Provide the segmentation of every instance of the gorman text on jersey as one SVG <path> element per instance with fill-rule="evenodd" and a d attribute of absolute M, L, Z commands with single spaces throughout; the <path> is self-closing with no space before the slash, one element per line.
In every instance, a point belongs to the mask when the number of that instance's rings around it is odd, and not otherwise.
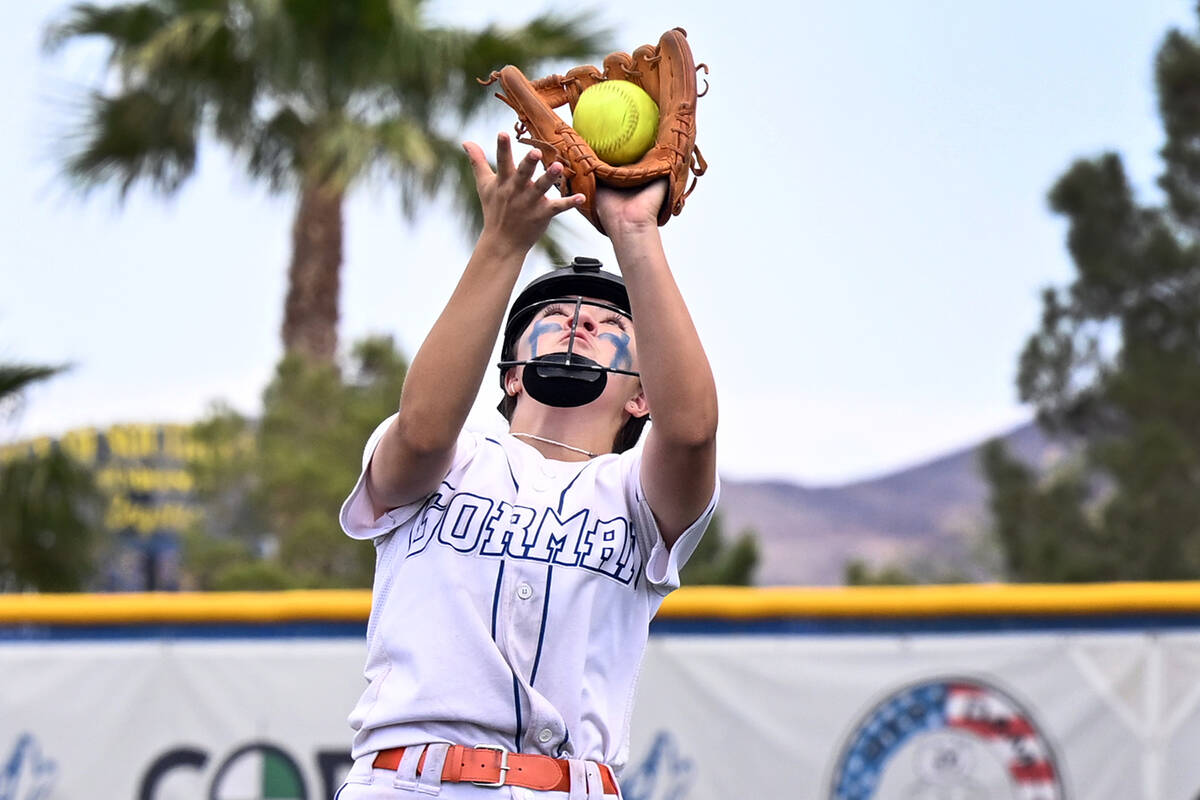
<path fill-rule="evenodd" d="M 641 570 L 641 559 L 631 522 L 627 518 L 601 519 L 586 508 L 561 510 L 548 506 L 538 508 L 515 504 L 467 492 L 460 492 L 444 481 L 440 488 L 427 500 L 411 530 L 406 557 L 411 558 L 425 551 L 434 542 L 462 553 L 488 557 L 520 559 L 589 570 L 628 585 Z"/>

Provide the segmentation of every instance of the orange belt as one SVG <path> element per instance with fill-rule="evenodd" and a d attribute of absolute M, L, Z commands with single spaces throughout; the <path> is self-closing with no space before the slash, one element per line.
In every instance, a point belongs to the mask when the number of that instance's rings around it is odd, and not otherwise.
<path fill-rule="evenodd" d="M 500 787 L 508 784 L 536 790 L 566 792 L 570 790 L 571 779 L 568 760 L 533 754 L 512 753 L 497 747 L 487 746 L 467 747 L 452 744 L 447 754 L 442 773 L 442 780 L 452 782 L 468 782 L 483 786 Z M 401 747 L 380 751 L 372 763 L 375 768 L 394 770 L 398 768 L 405 748 Z M 615 780 L 608 765 L 599 764 L 604 794 L 618 794 Z M 424 752 L 417 764 L 418 775 L 424 764 Z"/>

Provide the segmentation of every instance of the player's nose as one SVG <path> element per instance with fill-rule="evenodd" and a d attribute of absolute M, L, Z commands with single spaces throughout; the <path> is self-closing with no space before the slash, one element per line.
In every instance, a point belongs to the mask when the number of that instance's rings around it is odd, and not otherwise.
<path fill-rule="evenodd" d="M 597 329 L 598 325 L 596 317 L 589 307 L 585 305 L 580 305 L 576 313 L 578 320 L 577 328 L 593 334 Z M 576 322 L 573 318 L 572 323 Z"/>

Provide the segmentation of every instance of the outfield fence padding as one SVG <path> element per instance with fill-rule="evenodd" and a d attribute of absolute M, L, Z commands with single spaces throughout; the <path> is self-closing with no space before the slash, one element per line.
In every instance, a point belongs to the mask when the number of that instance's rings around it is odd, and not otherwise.
<path fill-rule="evenodd" d="M 621 777 L 625 800 L 807 799 L 870 800 L 1009 798 L 1016 800 L 1196 800 L 1200 795 L 1200 583 L 824 588 L 683 588 L 668 598 L 654 624 L 638 688 L 629 762 Z M 329 800 L 349 767 L 347 715 L 363 687 L 364 636 L 371 595 L 358 591 L 0 596 L 0 800 L 122 800 Z"/>

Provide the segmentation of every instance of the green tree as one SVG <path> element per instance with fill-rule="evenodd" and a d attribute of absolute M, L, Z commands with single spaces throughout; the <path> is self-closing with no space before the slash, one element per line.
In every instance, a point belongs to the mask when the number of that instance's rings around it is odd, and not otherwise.
<path fill-rule="evenodd" d="M 1053 435 L 1082 444 L 1079 465 L 1039 476 L 1014 460 L 998 442 L 985 449 L 983 466 L 991 484 L 995 530 L 1004 546 L 1011 577 L 1020 580 L 1182 579 L 1200 577 L 1200 245 L 1200 40 L 1172 29 L 1160 44 L 1155 63 L 1158 108 L 1165 130 L 1160 205 L 1138 203 L 1118 155 L 1111 153 L 1073 163 L 1048 194 L 1051 208 L 1069 220 L 1068 243 L 1077 274 L 1069 286 L 1044 290 L 1042 323 L 1021 354 L 1017 378 L 1021 399 L 1037 406 L 1039 424 Z"/>
<path fill-rule="evenodd" d="M 422 200 L 448 189 L 472 230 L 480 225 L 472 172 L 453 132 L 496 100 L 475 81 L 508 62 L 532 70 L 551 59 L 578 59 L 606 49 L 607 33 L 596 29 L 590 15 L 542 15 L 515 29 L 486 28 L 476 31 L 430 24 L 424 0 L 280 0 L 144 0 L 109 6 L 80 2 L 47 28 L 47 49 L 51 52 L 71 41 L 91 38 L 105 43 L 109 67 L 70 142 L 66 173 L 85 189 L 114 182 L 122 198 L 139 181 L 165 194 L 173 193 L 195 172 L 200 142 L 209 138 L 232 150 L 252 178 L 263 180 L 273 192 L 291 192 L 298 197 L 282 333 L 285 351 L 331 364 L 336 360 L 344 202 L 348 193 L 370 176 L 386 177 L 400 189 L 402 211 L 411 219 Z M 543 241 L 555 259 L 563 256 L 550 237 Z"/>
<path fill-rule="evenodd" d="M 754 530 L 748 529 L 741 531 L 733 541 L 728 541 L 725 534 L 722 514 L 718 511 L 714 515 L 709 526 L 696 549 L 681 572 L 682 585 L 751 585 L 759 560 L 759 550 Z"/>
<path fill-rule="evenodd" d="M 280 561 L 315 585 L 370 585 L 374 563 L 374 548 L 339 534 L 337 511 L 362 470 L 359 455 L 370 433 L 386 417 L 395 411 L 407 365 L 388 338 L 369 338 L 355 345 L 350 371 L 344 379 L 336 368 L 293 356 L 284 358 L 264 396 L 264 413 L 260 424 L 261 490 L 269 520 L 278 537 Z"/>
<path fill-rule="evenodd" d="M 913 585 L 921 582 L 909 570 L 898 564 L 889 564 L 879 567 L 874 567 L 866 560 L 855 558 L 846 562 L 844 566 L 844 584 L 851 586 L 894 585 Z"/>
<path fill-rule="evenodd" d="M 256 425 L 226 407 L 217 407 L 194 428 L 197 439 L 207 445 L 191 468 L 206 509 L 204 525 L 186 537 L 184 567 L 192 583 L 202 589 L 221 589 L 370 586 L 375 554 L 371 543 L 357 542 L 341 535 L 337 512 L 361 471 L 359 453 L 374 428 L 395 410 L 408 364 L 388 337 L 371 337 L 356 343 L 346 365 L 321 364 L 294 354 L 283 358 L 263 396 L 263 415 Z"/>
<path fill-rule="evenodd" d="M 895 561 L 876 566 L 864 559 L 854 558 L 845 562 L 843 572 L 844 585 L 856 586 L 905 585 L 962 583 L 969 582 L 970 578 L 964 573 L 956 568 L 939 563 L 935 560 L 915 560 Z"/>
<path fill-rule="evenodd" d="M 198 448 L 187 466 L 195 481 L 195 491 L 203 512 L 202 522 L 182 536 L 183 568 L 189 588 L 216 590 L 291 588 L 294 582 L 277 562 L 263 558 L 271 539 L 266 515 L 257 499 L 260 485 L 257 428 L 253 422 L 224 403 L 216 403 L 206 417 L 192 426 L 191 434 Z"/>
<path fill-rule="evenodd" d="M 44 451 L 25 449 L 0 460 L 0 591 L 77 591 L 86 587 L 96 568 L 96 553 L 104 503 L 90 470 L 75 461 L 55 444 Z M 0 366 L 0 408 L 11 407 L 26 386 L 61 372 L 62 367 L 4 364 Z"/>

